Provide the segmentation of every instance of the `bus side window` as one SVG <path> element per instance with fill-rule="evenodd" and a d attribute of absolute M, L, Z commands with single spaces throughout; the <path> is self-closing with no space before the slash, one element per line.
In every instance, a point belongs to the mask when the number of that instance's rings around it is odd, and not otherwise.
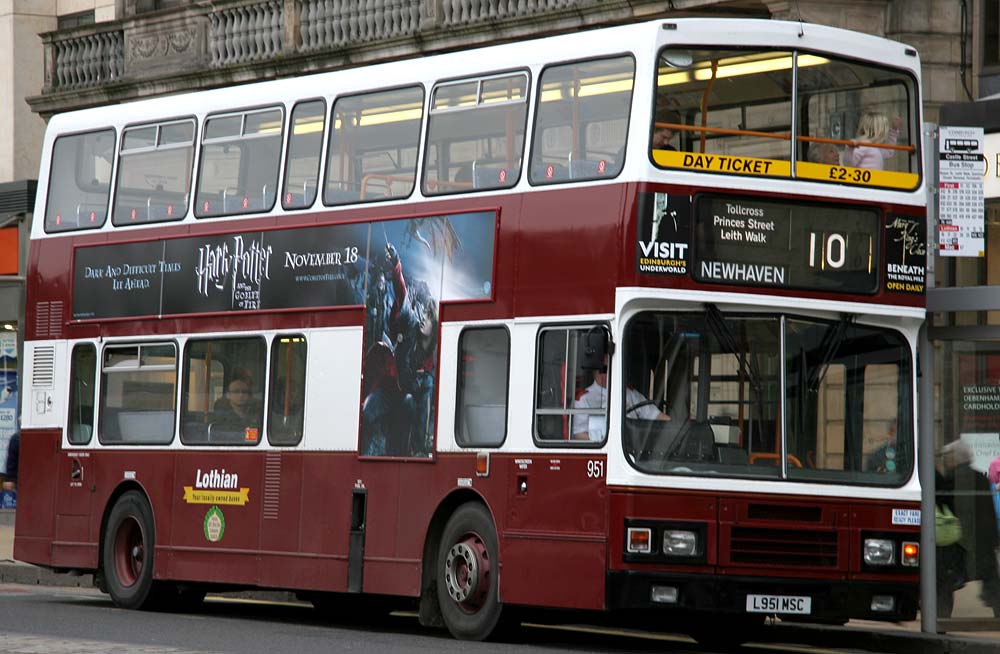
<path fill-rule="evenodd" d="M 418 86 L 337 98 L 332 110 L 331 129 L 328 147 L 323 200 L 327 206 L 409 197 L 414 189 L 424 97 L 423 88 Z"/>
<path fill-rule="evenodd" d="M 527 117 L 528 75 L 522 71 L 477 79 L 438 84 L 433 90 L 427 132 L 423 186 L 424 195 L 435 195 L 514 187 L 519 181 Z"/>
<path fill-rule="evenodd" d="M 635 63 L 631 55 L 548 67 L 541 74 L 528 180 L 535 185 L 586 179 L 607 179 L 615 177 L 622 168 L 632 95 Z"/>
<path fill-rule="evenodd" d="M 271 355 L 271 370 L 268 419 L 268 441 L 271 445 L 290 446 L 296 445 L 302 440 L 304 421 L 304 401 L 306 377 L 307 346 L 304 336 L 277 336 L 272 344 Z"/>
<path fill-rule="evenodd" d="M 187 445 L 225 444 L 254 446 L 260 442 L 263 419 L 263 376 L 265 368 L 266 345 L 261 337 L 190 340 L 185 348 L 182 398 L 181 439 Z"/>
<path fill-rule="evenodd" d="M 125 130 L 122 140 L 112 215 L 112 223 L 117 226 L 148 222 L 161 222 L 181 219 L 186 215 L 191 182 L 194 147 L 195 123 L 193 119 L 161 124 L 132 127 Z"/>
<path fill-rule="evenodd" d="M 201 158 L 194 215 L 200 218 L 263 212 L 271 210 L 275 203 L 282 145 L 283 110 L 274 108 L 213 117 L 206 120 L 202 139 Z"/>
<path fill-rule="evenodd" d="M 103 225 L 107 215 L 111 175 L 115 146 L 115 131 L 111 129 L 59 137 L 53 146 L 45 213 L 45 231 L 49 233 L 80 229 L 95 229 Z"/>
<path fill-rule="evenodd" d="M 176 390 L 176 346 L 172 343 L 106 346 L 103 354 L 99 437 L 102 444 L 167 444 L 173 440 Z"/>
<path fill-rule="evenodd" d="M 287 151 L 282 198 L 282 206 L 286 209 L 299 209 L 311 207 L 315 200 L 318 187 L 319 169 L 325 122 L 325 102 L 321 100 L 298 103 L 292 112 Z"/>
<path fill-rule="evenodd" d="M 461 334 L 459 341 L 459 356 L 456 431 L 456 440 L 460 446 L 477 447 L 497 447 L 505 441 L 506 431 L 509 376 L 510 337 L 505 327 L 469 328 Z"/>
<path fill-rule="evenodd" d="M 566 445 L 572 440 L 577 444 L 597 444 L 606 440 L 608 420 L 607 368 L 592 370 L 584 367 L 584 353 L 587 334 L 593 329 L 593 325 L 575 325 L 571 327 L 558 327 L 544 328 L 539 335 L 535 409 L 535 437 L 537 441 L 556 441 Z"/>
<path fill-rule="evenodd" d="M 96 383 L 96 371 L 97 361 L 95 345 L 88 343 L 81 343 L 74 347 L 72 353 L 70 376 L 70 395 L 68 429 L 68 440 L 70 444 L 79 445 L 88 444 L 92 437 L 94 422 L 94 406 Z"/>

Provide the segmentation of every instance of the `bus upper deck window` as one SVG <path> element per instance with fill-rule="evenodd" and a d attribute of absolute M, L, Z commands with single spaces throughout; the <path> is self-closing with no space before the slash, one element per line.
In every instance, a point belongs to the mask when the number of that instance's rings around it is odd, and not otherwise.
<path fill-rule="evenodd" d="M 906 190 L 915 188 L 919 183 L 919 164 L 915 139 L 915 83 L 909 75 L 892 69 L 855 62 L 804 54 L 799 56 L 798 92 L 800 124 L 796 156 L 798 163 L 796 177 L 846 184 L 895 188 Z"/>
<path fill-rule="evenodd" d="M 275 205 L 282 144 L 283 110 L 274 108 L 207 118 L 205 124 L 195 206 L 195 217 L 213 217 L 269 211 Z"/>
<path fill-rule="evenodd" d="M 766 51 L 747 49 L 668 49 L 661 52 L 656 79 L 656 107 L 650 131 L 651 139 L 650 157 L 660 167 L 783 177 L 790 175 L 793 71 L 793 53 L 788 51 Z M 722 162 L 739 161 L 740 166 L 727 166 Z"/>
<path fill-rule="evenodd" d="M 129 128 L 124 131 L 120 153 L 112 222 L 117 226 L 148 222 L 179 220 L 186 216 L 192 175 L 195 126 L 194 120 L 189 119 L 154 125 Z"/>
<path fill-rule="evenodd" d="M 631 55 L 616 58 L 578 62 L 546 68 L 541 75 L 529 169 L 529 181 L 533 184 L 545 184 L 587 179 L 610 179 L 620 172 L 624 160 L 626 136 L 628 130 L 635 64 Z"/>
<path fill-rule="evenodd" d="M 112 128 L 98 131 L 59 137 L 53 145 L 45 215 L 45 229 L 48 233 L 81 229 L 91 229 L 101 227 L 106 220 L 110 193 L 110 184 L 115 145 L 115 132 Z"/>
<path fill-rule="evenodd" d="M 520 72 L 478 79 L 438 84 L 433 91 L 428 128 L 422 191 L 428 195 L 434 195 L 513 187 L 519 179 L 523 153 L 527 114 L 528 74 Z"/>
<path fill-rule="evenodd" d="M 321 151 L 325 125 L 325 102 L 321 100 L 298 103 L 292 111 L 291 117 L 282 196 L 282 206 L 286 209 L 299 209 L 311 207 L 317 195 Z"/>
<path fill-rule="evenodd" d="M 805 52 L 740 49 L 666 49 L 661 53 L 656 78 L 656 106 L 650 130 L 650 159 L 661 168 L 763 177 L 794 178 L 833 183 L 911 190 L 919 184 L 917 149 L 913 142 L 916 92 L 915 81 L 902 71 Z"/>
<path fill-rule="evenodd" d="M 423 87 L 413 86 L 338 98 L 333 105 L 323 200 L 326 205 L 335 205 L 409 197 L 414 187 L 424 96 Z"/>

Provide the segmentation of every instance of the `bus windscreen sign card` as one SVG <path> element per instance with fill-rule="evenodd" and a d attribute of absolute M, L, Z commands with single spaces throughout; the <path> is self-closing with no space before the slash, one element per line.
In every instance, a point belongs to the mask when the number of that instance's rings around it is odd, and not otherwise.
<path fill-rule="evenodd" d="M 687 195 L 672 195 L 665 193 L 639 193 L 637 204 L 638 223 L 637 228 L 637 272 L 649 274 L 672 275 L 686 275 L 688 271 L 688 261 L 690 245 L 690 224 L 691 198 Z"/>
<path fill-rule="evenodd" d="M 954 127 L 942 126 L 939 130 L 939 207 L 938 244 L 939 254 L 943 256 L 959 256 L 980 257 L 984 256 L 984 207 L 983 180 L 985 161 L 983 154 L 984 129 L 980 127 Z"/>

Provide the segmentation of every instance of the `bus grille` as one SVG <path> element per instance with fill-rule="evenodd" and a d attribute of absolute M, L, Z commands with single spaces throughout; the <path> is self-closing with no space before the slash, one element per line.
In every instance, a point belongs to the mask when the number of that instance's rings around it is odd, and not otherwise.
<path fill-rule="evenodd" d="M 770 565 L 813 567 L 836 567 L 838 562 L 838 537 L 836 532 L 820 531 L 745 527 L 733 527 L 731 532 L 730 553 L 731 562 L 735 564 Z"/>

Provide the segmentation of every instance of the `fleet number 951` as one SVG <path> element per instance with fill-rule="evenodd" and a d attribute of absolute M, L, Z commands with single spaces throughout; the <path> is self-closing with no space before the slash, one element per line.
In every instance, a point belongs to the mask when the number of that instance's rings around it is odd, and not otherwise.
<path fill-rule="evenodd" d="M 587 465 L 587 474 L 588 478 L 603 478 L 605 473 L 605 462 L 601 460 L 588 460 Z"/>

